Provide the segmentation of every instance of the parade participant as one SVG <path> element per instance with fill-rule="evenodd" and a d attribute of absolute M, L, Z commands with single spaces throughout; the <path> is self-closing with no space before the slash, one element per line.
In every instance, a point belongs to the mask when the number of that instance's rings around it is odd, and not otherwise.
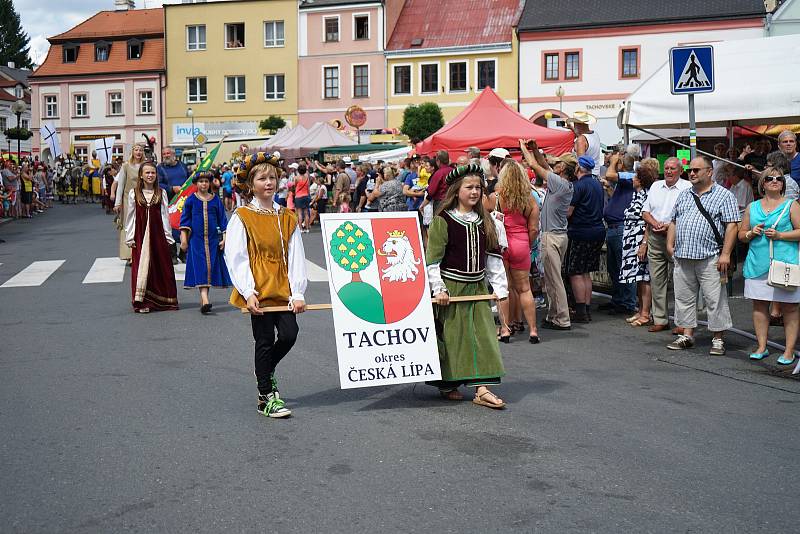
<path fill-rule="evenodd" d="M 88 174 L 90 185 L 91 202 L 94 203 L 98 202 L 101 198 L 103 191 L 102 192 L 101 170 L 102 166 L 100 161 L 97 157 L 96 151 L 92 151 L 92 158 L 89 165 L 89 174 Z"/>
<path fill-rule="evenodd" d="M 280 171 L 278 154 L 270 155 L 260 152 L 246 157 L 237 174 L 237 186 L 253 198 L 248 205 L 237 209 L 231 217 L 226 236 L 225 257 L 234 288 L 230 300 L 232 305 L 249 310 L 255 346 L 255 371 L 258 389 L 257 409 L 262 415 L 274 418 L 286 417 L 292 415 L 279 393 L 274 374 L 277 365 L 293 346 L 299 333 L 295 315 L 305 311 L 304 293 L 307 285 L 305 255 L 295 214 L 273 201 Z M 277 312 L 262 312 L 261 306 L 280 306 L 285 310 Z"/>
<path fill-rule="evenodd" d="M 727 294 L 727 270 L 730 264 L 731 252 L 735 243 L 740 217 L 735 197 L 728 190 L 712 182 L 712 162 L 707 156 L 698 156 L 690 161 L 689 175 L 692 188 L 680 192 L 672 212 L 667 238 L 667 252 L 674 260 L 675 323 L 684 331 L 676 340 L 666 346 L 671 350 L 682 350 L 694 347 L 693 331 L 697 326 L 697 309 L 698 291 L 702 292 L 706 305 L 708 320 L 708 330 L 714 334 L 709 355 L 725 355 L 725 348 L 723 338 L 724 332 L 732 327 Z"/>
<path fill-rule="evenodd" d="M 198 288 L 200 293 L 201 313 L 206 314 L 211 311 L 212 305 L 209 300 L 209 289 L 213 287 L 228 288 L 231 284 L 222 252 L 224 248 L 227 219 L 221 199 L 211 191 L 212 172 L 202 172 L 194 175 L 192 182 L 197 186 L 197 191 L 186 199 L 181 215 L 180 226 L 180 247 L 186 254 L 186 267 L 184 285 L 185 289 Z"/>
<path fill-rule="evenodd" d="M 447 193 L 429 229 L 426 263 L 432 292 L 435 299 L 434 314 L 442 376 L 442 380 L 428 383 L 438 388 L 443 398 L 450 400 L 460 400 L 464 398 L 458 389 L 461 385 L 476 388 L 473 403 L 500 410 L 506 403 L 489 390 L 487 386 L 498 384 L 505 373 L 494 329 L 492 312 L 488 301 L 450 303 L 450 297 L 483 295 L 487 294 L 487 280 L 500 300 L 508 298 L 507 282 L 494 222 L 482 205 L 484 174 L 480 166 L 472 164 L 453 169 L 446 177 Z"/>
<path fill-rule="evenodd" d="M 147 313 L 153 310 L 178 310 L 178 305 L 174 271 L 170 253 L 170 246 L 173 242 L 168 215 L 168 205 L 167 194 L 158 186 L 156 165 L 149 161 L 140 165 L 133 189 L 129 191 L 125 209 L 125 244 L 132 249 L 131 288 L 134 313 Z"/>
<path fill-rule="evenodd" d="M 567 214 L 573 194 L 573 185 L 570 180 L 574 177 L 577 161 L 572 153 L 563 154 L 554 164 L 552 170 L 535 142 L 520 139 L 520 147 L 525 160 L 534 171 L 537 177 L 543 181 L 546 188 L 546 195 L 543 201 L 540 216 L 540 243 L 545 284 L 549 306 L 547 315 L 541 325 L 545 328 L 556 330 L 571 330 L 571 325 L 567 297 L 561 272 L 568 244 L 567 229 Z"/>
<path fill-rule="evenodd" d="M 127 204 L 130 193 L 136 187 L 140 167 L 144 160 L 144 149 L 142 145 L 137 144 L 132 147 L 130 159 L 122 165 L 114 180 L 111 191 L 111 199 L 114 204 L 114 212 L 123 216 L 128 212 L 128 206 Z M 126 234 L 124 228 L 120 230 L 119 249 L 119 259 L 131 260 L 131 251 L 126 242 Z"/>
<path fill-rule="evenodd" d="M 752 315 L 758 346 L 749 356 L 751 360 L 761 360 L 768 357 L 767 340 L 770 323 L 769 303 L 775 303 L 782 313 L 782 322 L 785 332 L 785 351 L 776 362 L 781 365 L 791 365 L 795 360 L 794 350 L 798 333 L 798 305 L 800 293 L 795 287 L 786 289 L 769 285 L 767 278 L 772 259 L 794 265 L 798 263 L 798 242 L 800 238 L 800 205 L 785 197 L 786 185 L 782 170 L 767 167 L 758 183 L 759 194 L 763 196 L 761 200 L 750 203 L 745 211 L 738 233 L 739 240 L 749 244 L 743 272 L 745 279 L 744 297 L 752 300 L 753 308 Z"/>
<path fill-rule="evenodd" d="M 103 195 L 102 199 L 103 205 L 107 214 L 112 213 L 113 203 L 111 200 L 111 190 L 115 175 L 118 169 L 111 165 L 106 165 L 103 170 L 102 175 Z"/>

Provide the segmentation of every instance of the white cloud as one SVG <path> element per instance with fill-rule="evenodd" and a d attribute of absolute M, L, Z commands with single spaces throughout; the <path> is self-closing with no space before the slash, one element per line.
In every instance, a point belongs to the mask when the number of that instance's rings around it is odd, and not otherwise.
<path fill-rule="evenodd" d="M 64 32 L 87 19 L 99 11 L 114 9 L 114 0 L 14 0 L 15 7 L 20 15 L 23 29 L 31 39 L 31 49 L 30 56 L 35 63 L 40 63 L 45 59 L 49 45 L 46 38 Z M 148 8 L 161 7 L 163 0 L 136 0 L 136 8 Z"/>

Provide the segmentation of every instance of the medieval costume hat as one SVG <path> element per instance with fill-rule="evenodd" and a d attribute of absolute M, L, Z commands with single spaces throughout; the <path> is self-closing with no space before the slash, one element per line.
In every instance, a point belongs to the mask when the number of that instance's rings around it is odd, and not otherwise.
<path fill-rule="evenodd" d="M 473 163 L 472 164 L 464 165 L 456 167 L 446 176 L 445 180 L 448 186 L 452 185 L 462 178 L 468 175 L 476 175 L 480 177 L 482 184 L 485 182 L 485 175 L 481 166 Z"/>

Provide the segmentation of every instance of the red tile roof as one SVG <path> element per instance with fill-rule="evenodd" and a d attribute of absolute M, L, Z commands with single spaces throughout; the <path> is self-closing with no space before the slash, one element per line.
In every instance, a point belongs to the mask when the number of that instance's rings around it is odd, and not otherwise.
<path fill-rule="evenodd" d="M 444 47 L 470 46 L 512 42 L 513 27 L 517 24 L 524 2 L 520 0 L 406 0 L 399 18 L 387 46 L 387 50 L 424 49 Z M 423 39 L 420 46 L 411 46 L 413 39 Z"/>
<path fill-rule="evenodd" d="M 163 8 L 155 8 L 153 9 L 138 9 L 122 11 L 101 11 L 66 32 L 59 34 L 48 39 L 53 44 L 58 42 L 109 39 L 114 38 L 153 35 L 165 35 Z"/>
<path fill-rule="evenodd" d="M 164 38 L 143 39 L 142 58 L 128 60 L 127 55 L 127 41 L 111 41 L 111 45 L 108 60 L 100 62 L 95 61 L 95 48 L 93 43 L 85 43 L 80 45 L 77 61 L 73 63 L 64 63 L 62 44 L 56 44 L 52 45 L 44 62 L 31 76 L 32 79 L 50 76 L 66 76 L 96 74 L 116 74 L 134 72 L 165 71 Z"/>
<path fill-rule="evenodd" d="M 18 98 L 8 93 L 4 90 L 0 90 L 0 100 L 4 101 L 13 102 L 17 101 Z M 26 93 L 23 97 L 23 100 L 29 105 L 31 101 L 30 99 L 30 95 Z"/>

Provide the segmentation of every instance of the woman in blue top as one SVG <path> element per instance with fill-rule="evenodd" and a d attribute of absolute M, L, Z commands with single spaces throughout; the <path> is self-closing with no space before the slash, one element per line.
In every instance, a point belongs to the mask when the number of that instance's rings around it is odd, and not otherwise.
<path fill-rule="evenodd" d="M 750 244 L 744 267 L 745 287 L 744 296 L 753 301 L 753 321 L 759 348 L 749 356 L 753 360 L 761 360 L 769 356 L 767 341 L 769 322 L 769 307 L 771 302 L 779 303 L 784 318 L 785 340 L 786 350 L 776 362 L 781 365 L 790 365 L 795 361 L 794 348 L 797 340 L 800 296 L 800 289 L 790 290 L 772 287 L 766 283 L 770 264 L 770 240 L 773 246 L 772 258 L 791 264 L 800 264 L 800 206 L 784 196 L 786 188 L 785 178 L 780 170 L 768 166 L 759 180 L 759 191 L 764 197 L 760 200 L 751 202 L 745 211 L 738 235 L 740 240 Z"/>
<path fill-rule="evenodd" d="M 180 224 L 181 236 L 181 249 L 187 252 L 184 288 L 199 288 L 201 303 L 200 313 L 207 314 L 211 309 L 208 295 L 210 287 L 230 287 L 231 282 L 222 252 L 224 246 L 227 221 L 224 207 L 219 197 L 209 190 L 213 174 L 209 172 L 200 172 L 194 176 L 193 181 L 197 187 L 197 191 L 186 199 L 181 216 Z"/>

